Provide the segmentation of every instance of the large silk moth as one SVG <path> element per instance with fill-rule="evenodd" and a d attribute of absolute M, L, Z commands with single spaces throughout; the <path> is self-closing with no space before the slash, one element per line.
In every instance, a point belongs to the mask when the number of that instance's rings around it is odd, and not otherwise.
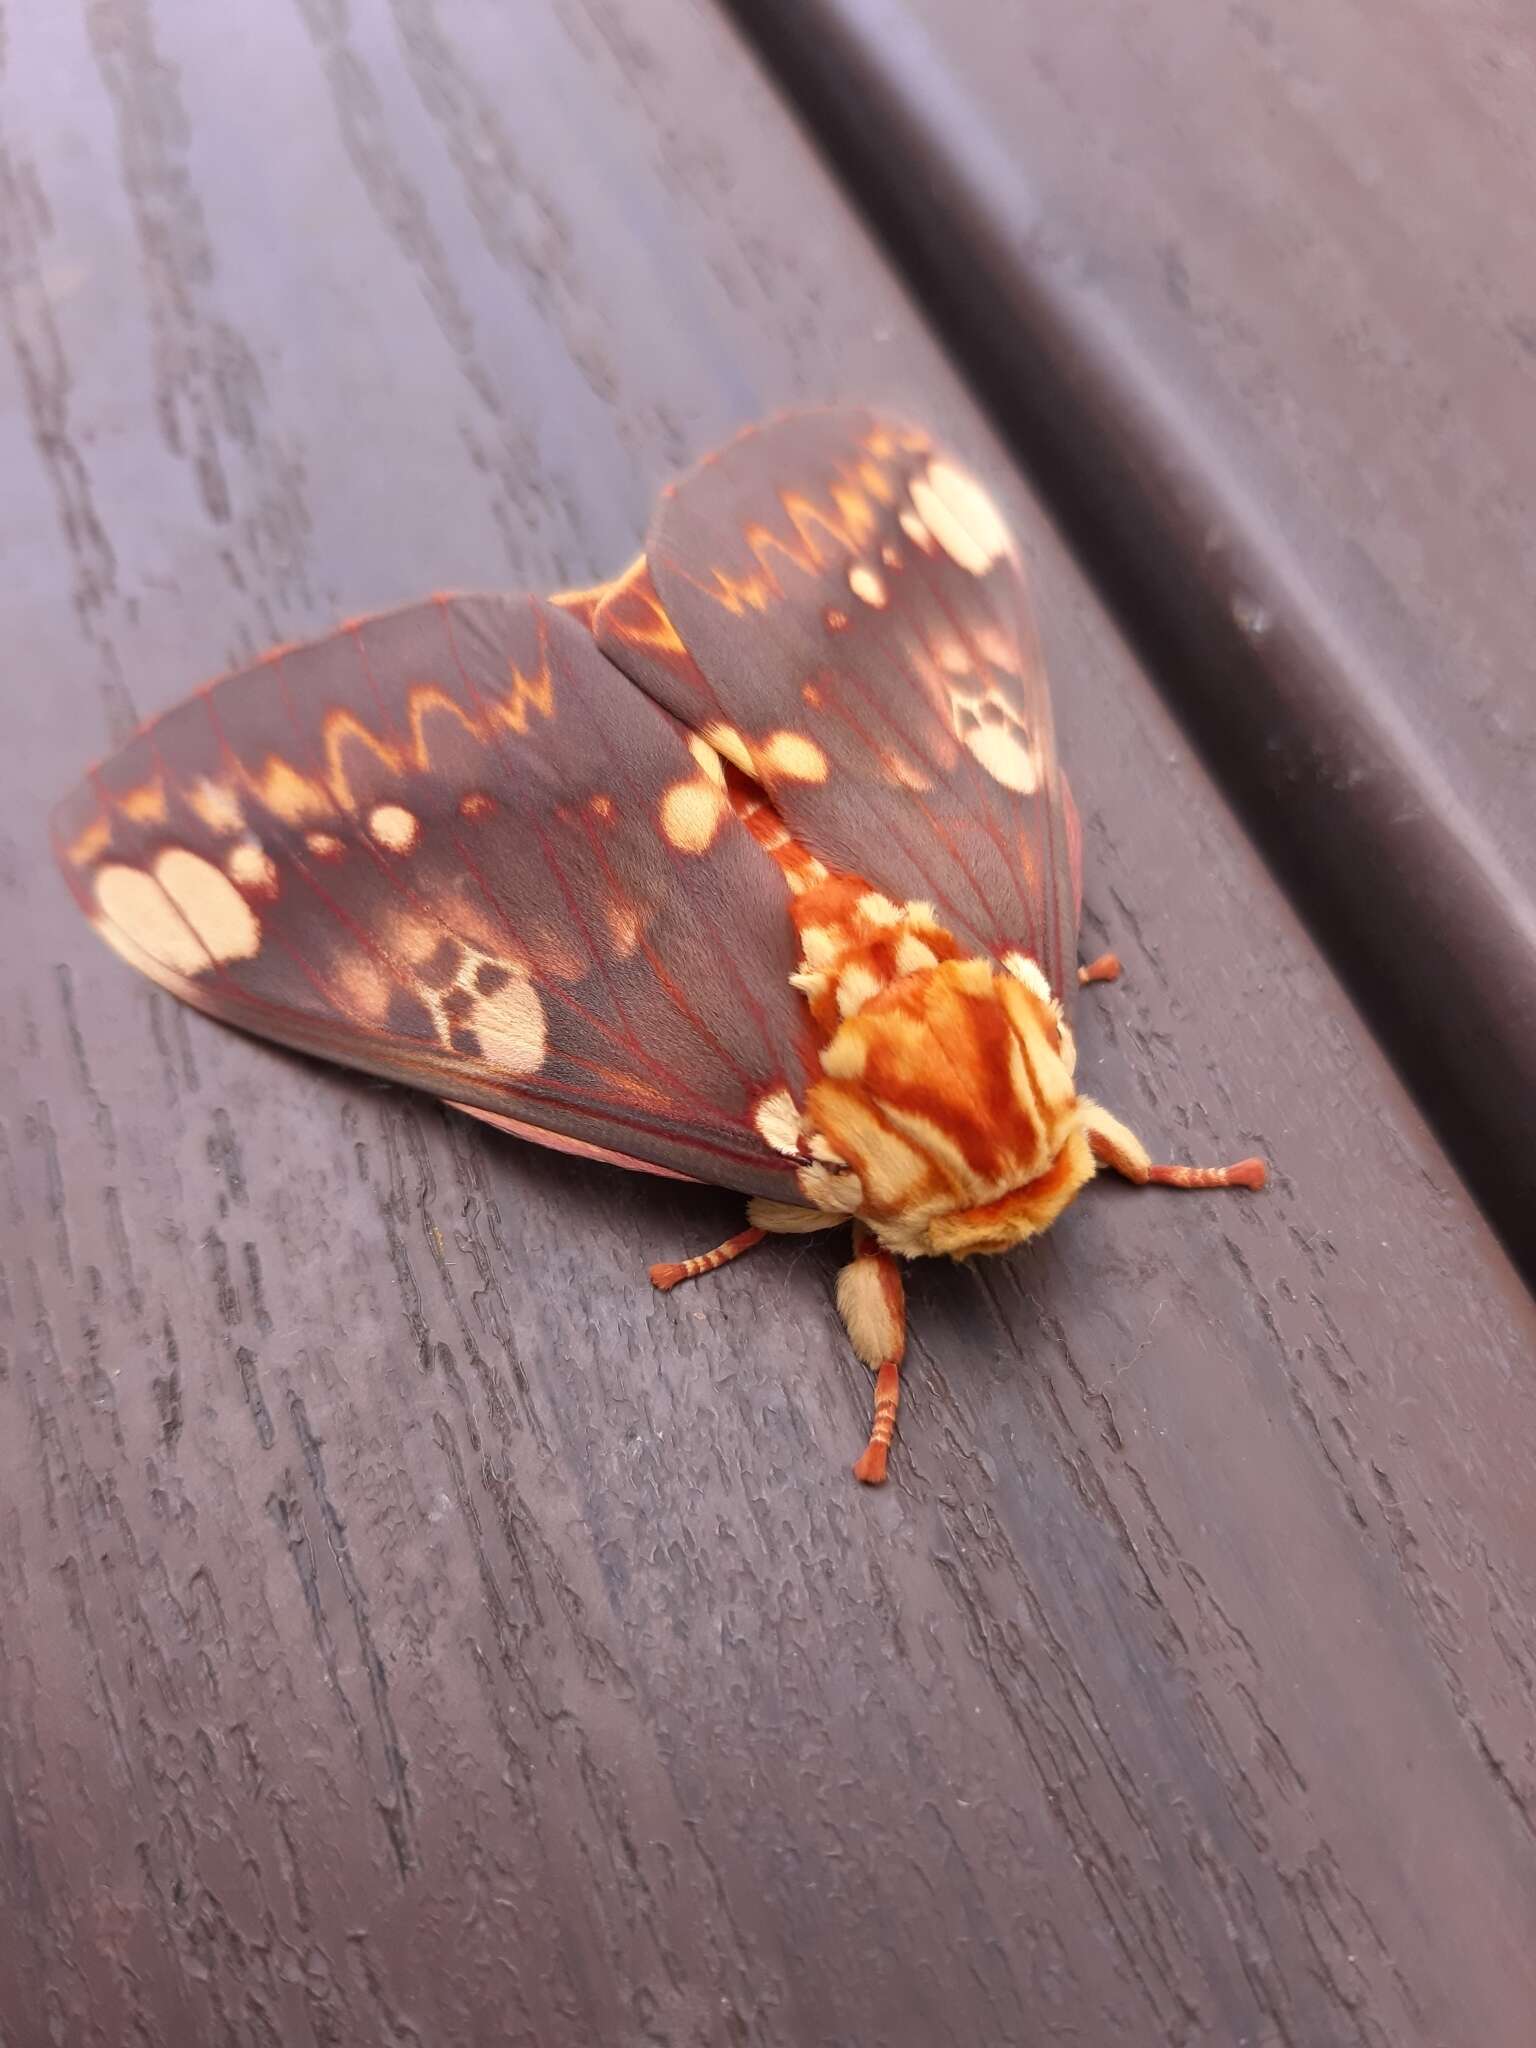
<path fill-rule="evenodd" d="M 794 414 L 747 432 L 665 492 L 642 556 L 610 584 L 553 597 L 447 595 L 358 621 L 214 682 L 147 726 L 59 808 L 56 849 L 80 906 L 116 951 L 196 1009 L 276 1041 L 423 1089 L 517 1136 L 617 1164 L 727 1187 L 748 1196 L 748 1228 L 711 1253 L 651 1268 L 659 1289 L 719 1268 L 770 1234 L 853 1227 L 836 1297 L 856 1353 L 875 1371 L 873 1429 L 855 1475 L 885 1478 L 904 1342 L 902 1259 L 1004 1252 L 1045 1230 L 1104 1163 L 1134 1181 L 1184 1188 L 1260 1187 L 1264 1166 L 1158 1166 L 1115 1116 L 1076 1089 L 1070 1011 L 1079 981 L 1113 976 L 1113 959 L 1077 966 L 1081 848 L 1017 547 L 985 489 L 921 433 L 854 411 Z"/>

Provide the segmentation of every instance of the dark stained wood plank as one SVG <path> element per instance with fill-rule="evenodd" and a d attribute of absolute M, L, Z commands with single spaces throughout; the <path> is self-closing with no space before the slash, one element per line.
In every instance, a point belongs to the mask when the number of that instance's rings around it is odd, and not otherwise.
<path fill-rule="evenodd" d="M 88 755 L 262 641 L 442 584 L 565 584 L 625 560 L 661 480 L 734 423 L 796 397 L 870 397 L 918 413 L 1007 480 L 972 407 L 722 19 L 682 0 L 493 6 L 489 0 L 285 0 L 232 14 L 173 0 L 5 11 L 0 80 L 0 601 L 6 645 L 0 1066 L 0 2005 L 8 2039 L 256 2043 L 1055 2041 L 1517 2044 L 1536 1988 L 1532 1310 L 1454 1176 L 1030 498 L 1014 487 L 1088 838 L 1091 937 L 1126 956 L 1127 983 L 1084 1008 L 1084 1078 L 1170 1148 L 1269 1152 L 1275 1184 L 1256 1200 L 1095 1192 L 1032 1256 L 914 1275 L 910 1388 L 894 1484 L 872 1496 L 847 1479 L 869 1398 L 830 1312 L 833 1252 L 796 1246 L 664 1301 L 644 1288 L 646 1261 L 723 1235 L 737 1206 L 520 1149 L 430 1106 L 207 1027 L 128 974 L 78 922 L 45 855 L 46 807 Z"/>
<path fill-rule="evenodd" d="M 1497 3 L 1469 19 L 1426 0 L 1142 9 L 1129 0 L 1006 8 L 945 0 L 787 0 L 782 7 L 737 9 L 777 62 L 1206 755 L 1518 1257 L 1536 1272 L 1536 707 L 1529 677 L 1536 257 L 1523 199 L 1532 179 L 1532 36 L 1527 11 Z"/>

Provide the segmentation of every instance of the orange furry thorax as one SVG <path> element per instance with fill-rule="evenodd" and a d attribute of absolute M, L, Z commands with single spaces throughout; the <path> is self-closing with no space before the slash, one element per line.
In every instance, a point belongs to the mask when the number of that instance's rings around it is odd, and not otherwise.
<path fill-rule="evenodd" d="M 1044 979 L 1029 962 L 1012 971 L 980 958 L 967 958 L 925 903 L 896 904 L 856 878 L 824 872 L 801 880 L 791 905 L 804 956 L 793 981 L 804 994 L 819 1035 L 820 1077 L 810 1085 L 804 1113 L 812 1164 L 800 1171 L 801 1192 L 815 1208 L 858 1215 L 894 1252 L 964 1255 L 1006 1249 L 1047 1227 L 1094 1172 L 1071 1078 L 1071 1042 Z"/>

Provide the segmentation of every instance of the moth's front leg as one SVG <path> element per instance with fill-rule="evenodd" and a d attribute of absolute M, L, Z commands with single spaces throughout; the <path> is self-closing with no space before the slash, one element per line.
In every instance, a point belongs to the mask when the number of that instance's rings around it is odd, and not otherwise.
<path fill-rule="evenodd" d="M 904 1288 L 896 1258 L 882 1248 L 864 1225 L 856 1225 L 854 1258 L 838 1275 L 837 1304 L 855 1351 L 876 1373 L 873 1422 L 868 1446 L 852 1468 L 855 1477 L 868 1485 L 882 1484 L 887 1476 L 887 1463 L 900 1396 L 899 1370 L 905 1347 L 906 1326 Z"/>
<path fill-rule="evenodd" d="M 1159 1184 L 1185 1189 L 1207 1189 L 1223 1187 L 1263 1188 L 1267 1172 L 1264 1161 L 1254 1156 L 1227 1167 L 1209 1168 L 1153 1164 L 1140 1140 L 1103 1106 L 1083 1096 L 1078 1100 L 1082 1123 L 1096 1159 L 1138 1185 Z"/>

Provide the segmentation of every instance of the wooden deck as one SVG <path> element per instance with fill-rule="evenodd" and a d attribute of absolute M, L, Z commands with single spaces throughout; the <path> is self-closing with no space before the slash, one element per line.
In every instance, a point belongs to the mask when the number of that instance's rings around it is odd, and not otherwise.
<path fill-rule="evenodd" d="M 0 611 L 9 656 L 0 845 L 0 1928 L 3 2041 L 264 2048 L 1022 2043 L 1528 2048 L 1536 1999 L 1536 1308 L 1425 1118 L 1482 1117 L 1458 1157 L 1513 1240 L 1486 1089 L 1429 1090 L 1363 960 L 1339 980 L 1362 902 L 1279 834 L 1253 718 L 1212 739 L 1209 672 L 1179 693 L 1180 640 L 1124 580 L 1123 535 L 1098 551 L 1019 424 L 942 316 L 917 242 L 880 220 L 944 344 L 727 13 L 698 0 L 279 0 L 226 13 L 183 0 L 69 0 L 0 12 Z M 661 482 L 736 425 L 789 402 L 847 398 L 918 415 L 997 480 L 1031 559 L 1067 762 L 1086 817 L 1089 941 L 1121 952 L 1125 983 L 1085 995 L 1083 1070 L 1094 1091 L 1175 1156 L 1269 1156 L 1262 1197 L 1095 1190 L 1029 1255 L 914 1274 L 907 1395 L 891 1486 L 852 1485 L 870 1394 L 831 1309 L 832 1248 L 772 1248 L 689 1292 L 653 1297 L 645 1264 L 723 1237 L 740 1207 L 505 1142 L 430 1103 L 217 1030 L 131 976 L 77 918 L 46 851 L 47 810 L 84 763 L 204 677 L 283 639 L 438 586 L 563 587 L 626 561 Z M 1435 581 L 1387 469 L 1373 559 L 1418 646 L 1477 644 L 1488 688 L 1441 703 L 1444 776 L 1488 824 L 1519 895 L 1524 644 L 1512 595 L 1491 625 L 1477 568 L 1478 491 L 1451 492 Z M 1317 427 L 1312 498 L 1353 530 L 1342 436 Z M 1415 892 L 1373 821 L 1353 849 L 1411 932 Z M 1293 742 L 1307 701 L 1265 657 L 1243 670 Z M 1367 697 L 1417 735 L 1426 698 L 1372 659 Z M 1475 972 L 1518 928 L 1464 918 Z M 1356 403 L 1317 345 L 1311 403 Z M 1467 463 L 1499 433 L 1443 429 Z M 1310 814 L 1352 823 L 1346 781 Z M 1422 1033 L 1449 1034 L 1437 984 Z M 1514 737 L 1483 748 L 1490 703 Z"/>

